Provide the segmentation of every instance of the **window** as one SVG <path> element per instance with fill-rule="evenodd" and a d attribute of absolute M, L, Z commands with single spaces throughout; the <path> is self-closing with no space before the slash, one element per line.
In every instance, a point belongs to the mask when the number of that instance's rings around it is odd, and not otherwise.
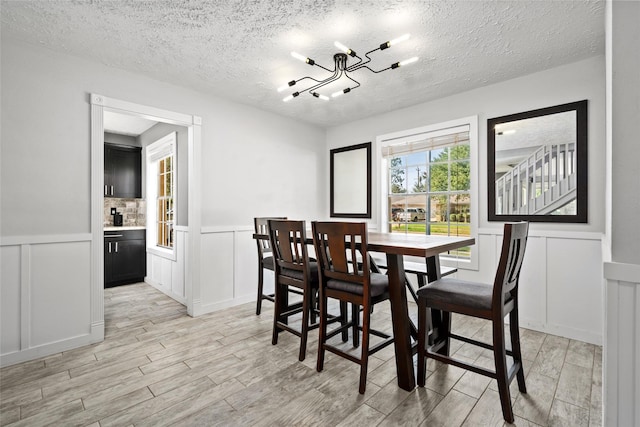
<path fill-rule="evenodd" d="M 173 172 L 174 156 L 172 154 L 163 158 L 158 161 L 157 188 L 157 194 L 156 201 L 157 205 L 156 216 L 157 235 L 156 244 L 161 247 L 168 248 L 173 248 L 173 218 L 174 214 L 173 185 Z"/>
<path fill-rule="evenodd" d="M 147 207 L 147 248 L 150 252 L 173 259 L 175 258 L 174 228 L 176 223 L 177 187 L 176 133 L 173 132 L 154 142 L 146 147 Z"/>
<path fill-rule="evenodd" d="M 477 185 L 476 158 L 475 153 L 477 145 L 477 119 L 471 118 L 379 137 L 381 149 L 383 211 L 382 216 L 382 229 L 392 233 L 421 234 L 455 236 L 472 236 L 476 235 L 477 211 L 476 189 Z M 476 263 L 470 246 L 449 253 L 450 257 Z"/>

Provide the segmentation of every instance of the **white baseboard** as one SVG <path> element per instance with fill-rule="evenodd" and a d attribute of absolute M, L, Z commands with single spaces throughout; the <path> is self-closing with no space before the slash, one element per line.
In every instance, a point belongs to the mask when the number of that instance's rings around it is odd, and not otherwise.
<path fill-rule="evenodd" d="M 222 310 L 228 308 L 248 303 L 249 302 L 255 302 L 256 295 L 252 294 L 235 298 L 213 303 L 198 305 L 197 313 L 194 306 L 194 317 L 201 315 L 210 313 Z"/>
<path fill-rule="evenodd" d="M 91 325 L 91 333 L 51 343 L 49 343 L 10 353 L 0 355 L 0 367 L 8 366 L 48 356 L 65 351 L 74 349 L 99 342 L 104 340 L 104 322 L 97 322 Z"/>
<path fill-rule="evenodd" d="M 161 292 L 166 295 L 178 302 L 186 306 L 186 298 L 183 296 L 174 293 L 169 290 L 165 289 L 160 283 L 156 282 L 148 277 L 145 277 L 144 280 L 145 282 Z"/>
<path fill-rule="evenodd" d="M 552 324 L 546 324 L 536 321 L 531 321 L 526 319 L 520 318 L 519 323 L 520 323 L 520 327 L 533 330 L 544 333 L 554 335 L 602 346 L 603 338 L 602 334 L 597 334 L 590 331 L 581 330 L 560 325 Z"/>

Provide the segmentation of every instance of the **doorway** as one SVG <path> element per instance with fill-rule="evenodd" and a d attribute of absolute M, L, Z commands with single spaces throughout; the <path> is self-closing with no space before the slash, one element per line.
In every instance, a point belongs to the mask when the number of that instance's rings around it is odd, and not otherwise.
<path fill-rule="evenodd" d="M 103 242 L 104 200 L 104 153 L 105 113 L 111 116 L 115 114 L 157 123 L 184 127 L 186 131 L 186 180 L 187 217 L 182 230 L 184 234 L 184 258 L 184 298 L 182 302 L 187 306 L 187 313 L 192 316 L 198 311 L 199 298 L 200 216 L 198 176 L 201 138 L 201 121 L 200 117 L 156 108 L 92 94 L 91 99 L 91 165 L 91 194 L 92 262 L 91 305 L 92 329 L 97 330 L 102 329 L 101 337 L 104 338 L 104 246 Z"/>

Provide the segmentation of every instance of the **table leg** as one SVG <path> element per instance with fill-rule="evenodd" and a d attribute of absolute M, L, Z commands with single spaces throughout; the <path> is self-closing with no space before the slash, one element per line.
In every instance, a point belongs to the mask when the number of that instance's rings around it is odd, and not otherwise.
<path fill-rule="evenodd" d="M 451 320 L 450 313 L 440 311 L 441 310 L 429 309 L 430 313 L 428 313 L 428 318 L 430 322 L 428 341 L 429 345 L 434 345 L 436 341 L 443 338 L 447 340 L 446 344 L 438 350 L 438 353 L 445 355 L 449 355 L 448 340 L 448 336 L 450 333 Z M 428 283 L 441 279 L 441 274 L 439 256 L 435 256 L 426 258 Z"/>
<path fill-rule="evenodd" d="M 405 390 L 410 391 L 415 388 L 415 378 L 413 366 L 413 354 L 411 345 L 410 322 L 407 303 L 407 298 L 405 284 L 405 275 L 402 255 L 387 254 L 387 259 L 389 283 L 389 290 L 391 307 L 394 341 L 396 366 L 398 382 L 399 387 Z"/>

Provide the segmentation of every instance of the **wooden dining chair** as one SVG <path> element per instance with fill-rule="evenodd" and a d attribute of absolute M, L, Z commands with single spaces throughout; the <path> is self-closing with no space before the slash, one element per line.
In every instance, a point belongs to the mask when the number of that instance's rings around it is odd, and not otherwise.
<path fill-rule="evenodd" d="M 274 261 L 275 273 L 275 283 L 274 314 L 272 344 L 277 345 L 279 332 L 288 331 L 301 338 L 299 353 L 299 361 L 305 360 L 306 353 L 308 331 L 319 327 L 316 321 L 316 297 L 319 283 L 317 262 L 310 260 L 307 247 L 305 221 L 277 220 L 269 219 L 268 224 L 268 232 Z M 289 294 L 291 287 L 299 289 L 302 295 L 302 302 L 289 304 Z M 289 317 L 302 313 L 301 327 L 297 330 L 289 325 Z"/>
<path fill-rule="evenodd" d="M 263 290 L 264 280 L 264 269 L 274 271 L 274 264 L 270 243 L 268 238 L 256 239 L 258 252 L 258 281 L 257 298 L 256 315 L 261 315 L 262 300 L 274 301 L 274 293 L 265 294 Z M 268 220 L 271 219 L 286 220 L 286 217 L 256 217 L 254 220 L 254 232 L 268 237 Z"/>
<path fill-rule="evenodd" d="M 373 305 L 389 299 L 389 287 L 388 276 L 370 271 L 369 260 L 367 249 L 367 223 L 335 222 L 312 222 L 313 241 L 319 265 L 320 287 L 319 291 L 320 307 L 320 327 L 318 348 L 317 371 L 322 372 L 324 365 L 325 350 L 360 364 L 359 394 L 365 392 L 369 356 L 375 353 L 393 342 L 393 338 L 370 327 L 370 316 Z M 352 310 L 352 321 L 344 324 L 328 333 L 328 297 L 357 306 L 362 306 L 362 318 L 361 327 L 359 321 L 360 309 Z M 353 329 L 356 335 L 362 331 L 361 354 L 359 358 L 333 345 L 328 344 L 327 340 L 349 328 Z M 374 346 L 369 346 L 370 333 L 384 339 Z M 358 259 L 362 260 L 360 269 L 358 262 L 351 262 Z M 354 346 L 358 341 L 354 340 Z"/>
<path fill-rule="evenodd" d="M 426 368 L 426 359 L 430 358 L 496 379 L 504 418 L 508 422 L 512 423 L 514 419 L 510 396 L 509 386 L 514 377 L 517 377 L 518 388 L 522 393 L 526 393 L 525 379 L 523 369 L 519 335 L 518 312 L 518 283 L 528 235 L 528 223 L 505 223 L 502 250 L 493 285 L 466 281 L 445 277 L 430 283 L 418 290 L 418 366 L 417 381 L 419 386 L 425 386 Z M 451 312 L 491 320 L 493 332 L 493 345 L 455 334 L 450 332 Z M 495 364 L 495 371 L 467 363 L 449 356 L 450 339 L 454 339 L 492 350 Z M 441 311 L 442 322 L 437 329 L 429 332 L 428 309 Z M 509 323 L 511 342 L 511 350 L 506 350 L 504 317 L 509 313 Z M 514 362 L 507 367 L 507 356 L 511 356 Z"/>

